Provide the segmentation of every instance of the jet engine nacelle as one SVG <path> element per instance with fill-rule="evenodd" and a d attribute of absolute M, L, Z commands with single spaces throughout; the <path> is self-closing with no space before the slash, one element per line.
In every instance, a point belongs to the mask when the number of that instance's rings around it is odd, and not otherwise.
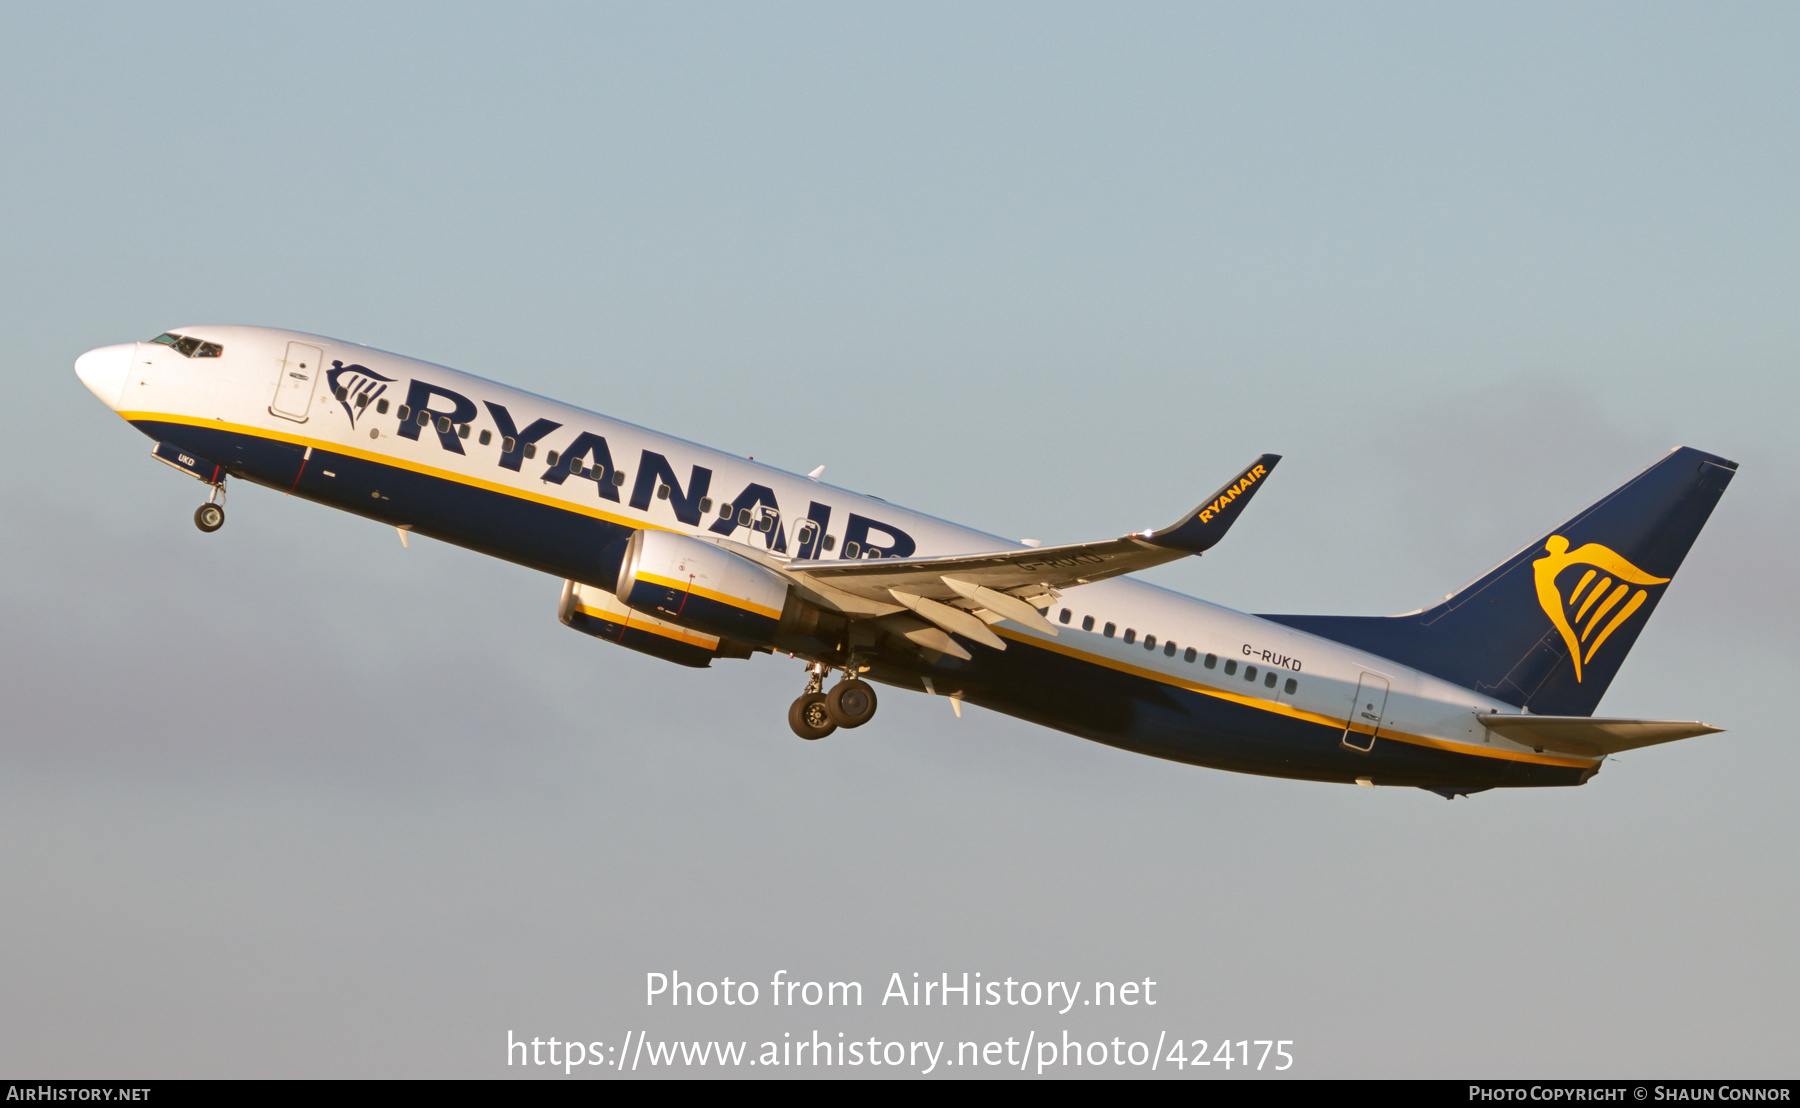
<path fill-rule="evenodd" d="M 707 668 L 715 658 L 748 658 L 753 649 L 745 644 L 696 632 L 634 610 L 618 602 L 613 593 L 573 581 L 565 581 L 559 609 L 559 618 L 564 624 L 591 636 L 643 653 L 693 668 Z"/>
<path fill-rule="evenodd" d="M 619 602 L 647 615 L 711 635 L 759 645 L 773 644 L 789 601 L 789 585 L 783 578 L 753 561 L 714 545 L 670 531 L 638 530 L 627 543 L 615 591 Z"/>

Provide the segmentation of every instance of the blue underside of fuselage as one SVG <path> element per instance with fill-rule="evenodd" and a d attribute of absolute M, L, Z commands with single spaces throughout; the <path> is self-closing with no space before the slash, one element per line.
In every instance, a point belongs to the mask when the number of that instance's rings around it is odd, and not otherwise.
<path fill-rule="evenodd" d="M 1342 727 L 1325 726 L 1117 670 L 1013 639 L 1005 652 L 975 645 L 971 661 L 942 656 L 932 664 L 910 649 L 884 650 L 868 676 L 883 683 L 920 692 L 928 675 L 940 692 L 958 691 L 971 703 L 1094 741 L 1178 762 L 1261 775 L 1348 783 L 1364 777 L 1378 784 L 1473 790 L 1493 786 L 1562 786 L 1582 784 L 1594 769 L 1558 766 L 1465 754 L 1379 737 L 1367 755 L 1341 746 Z M 477 486 L 316 448 L 308 460 L 299 446 L 223 429 L 148 420 L 135 422 L 145 434 L 221 464 L 234 476 L 588 585 L 611 589 L 630 527 Z"/>

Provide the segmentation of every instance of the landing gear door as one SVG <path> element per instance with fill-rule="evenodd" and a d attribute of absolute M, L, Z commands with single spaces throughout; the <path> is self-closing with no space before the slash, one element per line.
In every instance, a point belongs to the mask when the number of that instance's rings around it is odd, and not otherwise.
<path fill-rule="evenodd" d="M 1365 671 L 1360 677 L 1354 701 L 1350 704 L 1345 731 L 1341 740 L 1343 747 L 1366 754 L 1371 750 L 1384 715 L 1389 686 L 1387 679 Z"/>
<path fill-rule="evenodd" d="M 269 409 L 272 414 L 299 422 L 305 422 L 308 418 L 323 355 L 321 348 L 291 341 L 287 346 L 285 356 L 281 363 L 273 401 Z"/>

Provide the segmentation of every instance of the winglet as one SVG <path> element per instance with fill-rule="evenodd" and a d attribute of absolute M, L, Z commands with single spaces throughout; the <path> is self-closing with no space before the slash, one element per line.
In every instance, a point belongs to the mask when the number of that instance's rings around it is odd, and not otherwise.
<path fill-rule="evenodd" d="M 1199 554 L 1209 549 L 1221 540 L 1280 459 L 1280 455 L 1264 454 L 1218 490 L 1214 496 L 1168 527 L 1143 534 L 1142 538 L 1158 546 Z"/>

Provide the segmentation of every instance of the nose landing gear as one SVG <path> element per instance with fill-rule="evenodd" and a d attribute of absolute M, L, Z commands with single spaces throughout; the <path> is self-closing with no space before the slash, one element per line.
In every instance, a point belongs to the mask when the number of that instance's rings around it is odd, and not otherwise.
<path fill-rule="evenodd" d="M 221 506 L 211 502 L 199 506 L 194 515 L 194 520 L 197 528 L 203 532 L 210 533 L 216 531 L 222 527 L 224 522 L 224 512 Z"/>
<path fill-rule="evenodd" d="M 224 482 L 222 478 L 216 484 L 212 484 L 212 490 L 207 501 L 200 506 L 194 514 L 194 522 L 198 529 L 205 533 L 215 532 L 223 526 L 225 519 L 224 505 L 225 495 Z"/>
<path fill-rule="evenodd" d="M 825 737 L 839 728 L 855 728 L 867 723 L 875 713 L 878 701 L 872 686 L 852 675 L 860 671 L 854 659 L 845 669 L 843 678 L 828 694 L 822 690 L 829 667 L 816 661 L 809 668 L 809 678 L 806 691 L 789 706 L 789 726 L 801 739 L 814 740 Z"/>

